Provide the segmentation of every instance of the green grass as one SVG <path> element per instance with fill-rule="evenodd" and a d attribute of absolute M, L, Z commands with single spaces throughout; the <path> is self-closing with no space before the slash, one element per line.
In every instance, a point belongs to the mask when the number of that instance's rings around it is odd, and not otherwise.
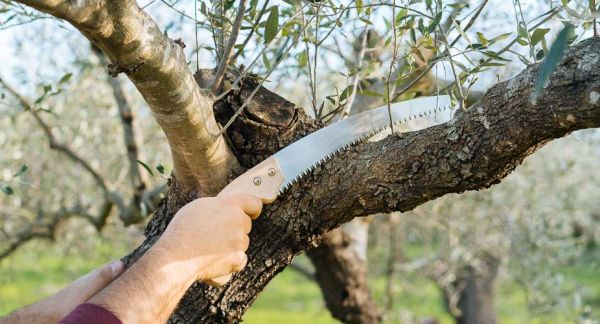
<path fill-rule="evenodd" d="M 78 248 L 71 248 L 66 252 L 54 245 L 38 242 L 28 245 L 0 263 L 0 314 L 5 314 L 16 308 L 53 293 L 74 279 L 97 266 L 121 256 L 132 247 L 129 243 L 106 239 L 94 238 L 84 244 L 85 254 Z M 289 270 L 283 272 L 272 281 L 244 317 L 246 323 L 256 324 L 281 323 L 337 323 L 326 310 L 317 286 L 295 272 Z M 395 282 L 394 310 L 408 310 L 418 318 L 427 316 L 436 318 L 442 323 L 453 323 L 452 318 L 446 313 L 440 292 L 436 286 L 430 281 L 418 276 L 406 276 Z M 534 316 L 527 311 L 524 291 L 512 281 L 504 280 L 497 285 L 497 312 L 501 323 L 559 323 L 574 322 L 575 314 L 554 313 L 543 316 Z M 574 286 L 584 289 L 584 303 L 589 306 L 595 319 L 600 317 L 600 269 L 597 256 L 586 259 L 580 263 L 560 270 Z M 373 278 L 371 282 L 372 290 L 379 305 L 383 305 L 386 281 L 382 278 Z"/>

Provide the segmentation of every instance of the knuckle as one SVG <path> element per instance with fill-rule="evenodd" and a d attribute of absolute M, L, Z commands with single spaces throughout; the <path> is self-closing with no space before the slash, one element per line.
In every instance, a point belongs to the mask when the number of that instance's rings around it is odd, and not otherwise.
<path fill-rule="evenodd" d="M 246 235 L 244 235 L 242 241 L 242 247 L 245 252 L 248 248 L 250 243 L 250 240 L 248 236 Z"/>
<path fill-rule="evenodd" d="M 98 270 L 97 271 L 94 277 L 99 280 L 105 281 L 109 281 L 112 280 L 113 276 L 113 273 L 111 268 L 109 267 L 111 266 L 105 266 Z"/>

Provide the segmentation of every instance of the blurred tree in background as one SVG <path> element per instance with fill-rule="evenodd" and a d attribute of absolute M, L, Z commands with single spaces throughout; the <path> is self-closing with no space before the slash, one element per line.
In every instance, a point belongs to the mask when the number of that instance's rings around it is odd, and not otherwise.
<path fill-rule="evenodd" d="M 77 17 L 46 6 L 47 1 L 0 1 L 0 254 L 4 285 L 15 279 L 20 251 L 37 258 L 45 254 L 64 253 L 67 261 L 85 253 L 90 259 L 122 256 L 143 241 L 143 226 L 149 224 L 140 254 L 162 230 L 161 223 L 192 197 L 215 194 L 232 174 L 237 174 L 318 127 L 371 108 L 423 95 L 450 94 L 465 119 L 484 108 L 502 116 L 507 106 L 527 117 L 538 97 L 543 107 L 562 98 L 572 103 L 556 124 L 548 125 L 549 133 L 566 125 L 565 134 L 583 128 L 598 127 L 598 114 L 580 117 L 598 102 L 598 46 L 596 26 L 597 3 L 593 0 L 571 1 L 432 0 L 420 1 L 138 1 L 137 5 L 149 14 L 134 18 L 156 20 L 159 29 L 132 30 L 132 36 L 150 38 L 156 56 L 137 63 L 119 39 L 100 39 Z M 400 203 L 383 199 L 381 206 L 370 208 L 330 208 L 336 217 L 324 215 L 317 202 L 293 204 L 287 198 L 267 212 L 279 218 L 282 209 L 298 224 L 311 215 L 324 218 L 294 236 L 294 244 L 255 254 L 255 264 L 268 265 L 252 293 L 233 301 L 245 306 L 236 309 L 219 296 L 236 294 L 250 276 L 242 274 L 230 287 L 221 291 L 200 287 L 190 295 L 206 296 L 201 303 L 183 303 L 173 320 L 192 321 L 237 321 L 270 279 L 304 249 L 313 265 L 301 258 L 291 268 L 320 286 L 327 308 L 336 319 L 353 323 L 455 321 L 459 323 L 494 323 L 501 319 L 597 323 L 600 288 L 571 273 L 585 268 L 598 275 L 598 245 L 600 241 L 600 208 L 597 195 L 599 146 L 597 130 L 581 131 L 544 147 L 498 185 L 485 191 L 448 195 L 405 213 L 378 214 L 367 218 L 352 218 L 381 212 L 406 211 L 443 194 L 487 187 L 506 175 L 499 169 L 511 169 L 538 147 L 562 133 L 525 138 L 529 124 L 508 116 L 499 118 L 498 128 L 515 129 L 512 139 L 524 138 L 513 158 L 494 165 L 478 164 L 489 175 L 472 177 L 469 145 L 438 156 L 458 156 L 462 170 L 453 189 L 445 189 L 449 178 L 439 177 L 439 183 L 413 183 L 431 196 Z M 198 85 L 191 90 L 199 100 L 183 108 L 209 117 L 196 129 L 173 131 L 163 117 L 181 103 L 171 97 L 181 80 L 189 79 L 193 69 Z M 341 169 L 333 160 L 306 181 L 292 187 L 290 196 L 315 195 L 315 201 L 328 196 L 310 188 L 327 187 L 317 174 L 328 168 Z M 433 283 L 438 292 L 424 296 L 443 306 L 440 312 L 402 303 L 417 294 L 413 287 Z M 200 133 L 197 148 L 219 142 L 202 131 L 222 130 L 227 138 L 211 157 L 191 145 L 175 144 Z M 495 295 L 508 296 L 502 289 L 520 290 L 526 314 L 497 314 L 508 308 Z M 509 84 L 499 84 L 508 97 L 499 99 L 492 92 L 481 102 L 487 88 L 517 75 L 526 81 L 526 98 Z M 512 151 L 486 139 L 473 152 Z M 159 74 L 165 89 L 148 91 L 148 78 Z M 413 193 L 400 178 L 390 182 L 404 189 L 390 193 L 410 197 Z M 416 159 L 413 151 L 394 150 L 398 160 Z M 390 164 L 379 175 L 383 184 L 387 175 L 403 172 Z M 18 249 L 36 239 L 54 239 L 56 248 L 37 243 Z M 384 139 L 381 135 L 371 143 L 401 142 L 405 135 Z M 445 145 L 426 131 L 416 134 L 423 140 Z M 277 233 L 279 224 L 267 220 L 258 225 Z M 129 6 L 135 1 L 116 1 L 107 11 Z M 250 321 L 268 322 L 251 311 L 247 314 Z M 349 192 L 346 200 L 355 202 L 361 191 Z M 178 151 L 196 157 L 183 163 Z M 56 19 L 24 5 L 32 6 L 64 20 Z M 578 54 L 565 54 L 581 43 Z M 281 255 L 272 268 L 271 255 Z M 215 315 L 206 310 L 211 306 L 220 309 Z M 443 175 L 445 171 L 432 168 L 429 172 Z M 256 313 L 266 307 L 259 299 Z M 91 47 L 78 28 L 94 43 Z M 350 220 L 339 229 L 324 232 Z"/>

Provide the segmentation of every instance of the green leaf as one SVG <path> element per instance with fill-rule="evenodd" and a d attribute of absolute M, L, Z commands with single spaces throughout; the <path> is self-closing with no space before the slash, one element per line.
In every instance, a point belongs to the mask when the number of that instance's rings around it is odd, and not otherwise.
<path fill-rule="evenodd" d="M 16 178 L 26 173 L 28 169 L 27 165 L 22 165 L 20 169 L 13 175 L 13 178 Z"/>
<path fill-rule="evenodd" d="M 530 38 L 528 36 L 529 34 L 527 28 L 523 25 L 525 24 L 519 23 L 518 26 L 517 30 L 518 32 L 518 36 L 520 36 L 522 38 L 526 39 Z"/>
<path fill-rule="evenodd" d="M 308 56 L 306 52 L 307 51 L 303 51 L 299 53 L 298 58 L 298 66 L 302 68 L 306 66 L 308 62 Z"/>
<path fill-rule="evenodd" d="M 264 30 L 265 43 L 268 43 L 274 39 L 277 34 L 279 26 L 279 13 L 278 6 L 275 6 L 271 7 L 270 12 L 265 25 Z"/>
<path fill-rule="evenodd" d="M 9 186 L 0 185 L 0 190 L 6 194 L 6 195 L 10 195 L 14 194 L 14 190 Z"/>
<path fill-rule="evenodd" d="M 382 97 L 383 95 L 384 94 L 371 90 L 367 89 L 363 89 L 365 90 L 360 91 L 360 95 L 364 96 L 373 97 Z"/>
<path fill-rule="evenodd" d="M 539 71 L 538 78 L 534 91 L 532 95 L 532 100 L 535 101 L 539 93 L 547 83 L 551 75 L 560 61 L 567 46 L 569 36 L 573 31 L 574 27 L 568 24 L 558 34 L 556 39 L 550 48 L 548 53 L 543 61 Z"/>
<path fill-rule="evenodd" d="M 528 44 L 527 40 L 522 38 L 517 38 L 516 42 L 517 40 L 517 44 L 518 43 L 522 46 L 527 46 Z"/>
<path fill-rule="evenodd" d="M 442 12 L 438 12 L 440 13 L 437 13 L 432 21 L 428 27 L 428 32 L 431 33 L 432 33 L 439 24 L 442 17 Z"/>
<path fill-rule="evenodd" d="M 141 166 L 145 168 L 148 173 L 150 173 L 150 175 L 154 176 L 154 174 L 150 167 L 145 163 L 139 160 L 136 161 L 141 165 Z"/>
<path fill-rule="evenodd" d="M 73 74 L 71 73 L 67 73 L 59 80 L 59 84 L 63 84 L 69 81 L 71 78 Z"/>
<path fill-rule="evenodd" d="M 265 66 L 267 70 L 271 70 L 272 65 L 271 64 L 266 54 L 266 53 L 263 52 L 262 55 L 262 59 L 263 63 Z"/>
<path fill-rule="evenodd" d="M 531 36 L 531 41 L 532 45 L 535 45 L 544 39 L 545 35 L 550 31 L 550 28 L 539 28 L 535 29 Z"/>
<path fill-rule="evenodd" d="M 224 10 L 226 11 L 232 8 L 235 2 L 235 0 L 229 0 L 225 2 L 224 6 Z"/>
<path fill-rule="evenodd" d="M 489 43 L 489 40 L 480 32 L 476 32 L 477 37 L 480 43 L 485 46 Z"/>
<path fill-rule="evenodd" d="M 360 20 L 366 24 L 369 25 L 373 25 L 373 23 L 369 20 L 363 17 L 360 17 L 359 20 Z"/>
<path fill-rule="evenodd" d="M 340 102 L 343 101 L 352 93 L 353 89 L 353 85 L 349 85 L 343 90 L 340 96 Z"/>
<path fill-rule="evenodd" d="M 407 18 L 408 12 L 408 10 L 406 9 L 401 9 L 396 16 L 396 25 L 400 25 L 403 19 Z"/>

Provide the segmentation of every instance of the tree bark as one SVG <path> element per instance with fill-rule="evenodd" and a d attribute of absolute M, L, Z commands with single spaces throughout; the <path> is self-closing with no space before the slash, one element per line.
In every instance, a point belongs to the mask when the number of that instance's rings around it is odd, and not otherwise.
<path fill-rule="evenodd" d="M 539 65 L 532 66 L 513 79 L 498 84 L 487 92 L 481 103 L 458 113 L 452 121 L 422 131 L 392 136 L 378 142 L 364 142 L 347 149 L 315 169 L 288 190 L 273 204 L 266 207 L 261 218 L 255 222 L 248 251 L 249 262 L 245 270 L 235 275 L 230 283 L 222 288 L 212 288 L 200 283 L 192 286 L 171 318 L 173 322 L 237 322 L 269 281 L 289 264 L 295 255 L 316 244 L 324 233 L 355 217 L 382 212 L 407 211 L 425 202 L 446 194 L 486 188 L 497 183 L 521 163 L 523 159 L 550 140 L 564 136 L 575 130 L 600 126 L 600 106 L 598 98 L 600 91 L 600 38 L 585 40 L 569 51 L 534 104 L 529 98 L 536 83 Z M 249 167 L 299 137 L 306 135 L 320 126 L 305 115 L 301 109 L 262 88 L 247 110 L 238 118 L 228 133 L 234 151 L 244 166 Z M 169 196 L 155 215 L 147 230 L 148 239 L 129 259 L 134 259 L 155 241 L 179 206 L 194 197 L 178 194 L 175 180 Z M 257 83 L 250 79 L 241 89 L 216 105 L 216 118 L 228 118 Z"/>
<path fill-rule="evenodd" d="M 323 240 L 319 246 L 308 250 L 307 254 L 315 267 L 315 278 L 325 299 L 326 305 L 332 316 L 345 323 L 381 323 L 382 317 L 370 293 L 367 281 L 367 264 L 363 258 L 353 246 L 356 237 L 341 229 L 336 229 L 324 235 Z M 359 231 L 368 230 L 368 226 L 366 223 Z M 354 226 L 361 225 L 353 220 Z M 360 249 L 366 245 L 359 244 Z"/>

